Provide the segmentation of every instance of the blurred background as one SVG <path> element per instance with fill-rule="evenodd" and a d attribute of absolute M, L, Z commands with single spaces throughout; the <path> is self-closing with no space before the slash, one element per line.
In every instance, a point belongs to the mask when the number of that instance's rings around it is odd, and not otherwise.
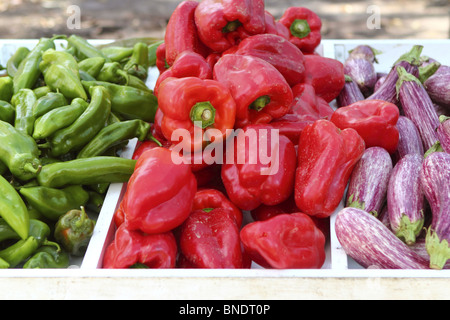
<path fill-rule="evenodd" d="M 181 0 L 11 0 L 0 0 L 0 39 L 31 39 L 58 34 L 78 34 L 90 39 L 119 39 L 135 37 L 163 37 L 166 24 L 174 9 Z M 316 12 L 323 20 L 323 39 L 450 39 L 450 0 L 379 0 L 367 1 L 363 0 L 343 1 L 322 0 L 314 1 L 290 0 L 265 0 L 266 9 L 278 19 L 288 6 L 305 6 Z"/>

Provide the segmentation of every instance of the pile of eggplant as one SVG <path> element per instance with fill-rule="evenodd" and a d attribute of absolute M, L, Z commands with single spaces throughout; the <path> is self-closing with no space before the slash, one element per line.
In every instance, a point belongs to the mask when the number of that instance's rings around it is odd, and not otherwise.
<path fill-rule="evenodd" d="M 421 56 L 423 46 L 417 45 L 398 59 L 387 74 L 375 72 L 376 56 L 379 52 L 367 45 L 362 45 L 351 51 L 344 65 L 347 79 L 344 89 L 336 101 L 339 108 L 364 99 L 378 99 L 392 102 L 399 107 L 400 115 L 397 125 L 400 136 L 398 148 L 395 154 L 390 154 L 381 147 L 368 147 L 351 175 L 345 199 L 344 208 L 337 213 L 335 224 L 336 235 L 345 252 L 364 268 L 395 269 L 450 269 L 450 73 L 450 67 L 428 57 Z"/>

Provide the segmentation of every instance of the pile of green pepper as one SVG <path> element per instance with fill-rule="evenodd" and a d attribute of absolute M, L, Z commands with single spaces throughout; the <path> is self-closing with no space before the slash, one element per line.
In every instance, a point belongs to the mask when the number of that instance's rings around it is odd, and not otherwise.
<path fill-rule="evenodd" d="M 122 47 L 116 43 L 101 47 L 94 46 L 81 37 L 74 35 L 40 39 L 34 48 L 19 47 L 9 59 L 5 68 L 6 73 L 0 75 L 0 268 L 68 268 L 72 256 L 83 256 L 95 226 L 95 215 L 99 213 L 109 184 L 116 182 L 127 182 L 134 170 L 135 160 L 120 157 L 120 150 L 131 139 L 136 138 L 141 141 L 151 138 L 150 125 L 153 121 L 157 107 L 157 100 L 152 91 L 145 84 L 148 68 L 154 65 L 155 45 L 135 40 Z M 63 50 L 56 50 L 55 42 L 58 38 L 68 43 Z"/>

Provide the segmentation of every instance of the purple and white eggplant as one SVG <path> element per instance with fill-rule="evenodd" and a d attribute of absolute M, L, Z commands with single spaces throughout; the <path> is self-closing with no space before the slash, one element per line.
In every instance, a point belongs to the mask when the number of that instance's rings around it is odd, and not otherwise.
<path fill-rule="evenodd" d="M 444 116 L 439 116 L 440 124 L 437 130 L 437 134 L 439 141 L 439 143 L 441 147 L 444 152 L 450 153 L 450 117 Z"/>
<path fill-rule="evenodd" d="M 399 103 L 396 88 L 396 84 L 398 80 L 399 76 L 397 72 L 397 68 L 401 67 L 405 68 L 408 72 L 418 77 L 419 73 L 420 56 L 424 46 L 415 45 L 411 50 L 400 57 L 391 69 L 382 85 L 370 96 L 366 99 L 376 99 L 385 101 L 393 103 L 398 105 Z"/>
<path fill-rule="evenodd" d="M 424 82 L 424 86 L 432 101 L 439 105 L 441 105 L 445 107 L 450 108 L 450 66 L 442 65 L 435 73 Z"/>
<path fill-rule="evenodd" d="M 388 74 L 387 73 L 383 74 L 378 73 L 377 76 L 378 76 L 377 81 L 374 87 L 374 92 L 378 91 L 379 89 L 386 80 Z"/>
<path fill-rule="evenodd" d="M 397 68 L 399 79 L 396 85 L 398 94 L 404 114 L 407 117 L 414 123 L 419 131 L 425 151 L 433 146 L 438 140 L 436 130 L 439 125 L 439 117 L 433 103 L 424 87 L 418 79 L 404 68 L 402 67 Z"/>
<path fill-rule="evenodd" d="M 397 128 L 399 132 L 399 141 L 397 149 L 394 153 L 393 156 L 394 163 L 398 162 L 402 158 L 407 154 L 417 154 L 423 157 L 424 151 L 422 140 L 419 132 L 416 126 L 410 119 L 406 117 L 401 115 L 397 122 Z"/>
<path fill-rule="evenodd" d="M 345 75 L 345 83 L 343 88 L 340 93 L 336 99 L 337 105 L 338 107 L 342 107 L 347 106 L 356 102 L 364 100 L 365 98 L 360 89 L 356 83 L 349 75 Z"/>
<path fill-rule="evenodd" d="M 377 80 L 377 74 L 374 65 L 375 60 L 376 62 L 376 56 L 377 52 L 369 46 L 365 45 L 360 45 L 351 51 L 349 56 L 344 65 L 344 73 L 352 78 L 355 82 L 364 96 L 370 95 L 373 91 L 375 84 Z"/>
<path fill-rule="evenodd" d="M 384 148 L 378 147 L 370 147 L 365 150 L 361 158 L 355 166 L 350 177 L 349 184 L 346 196 L 346 206 L 360 208 L 376 216 L 380 213 L 386 200 L 388 184 L 393 166 L 390 154 Z"/>
<path fill-rule="evenodd" d="M 430 268 L 437 269 L 442 269 L 446 263 L 450 258 L 450 249 L 449 245 L 450 241 L 450 154 L 443 152 L 434 152 L 427 156 L 424 160 L 422 165 L 420 177 L 425 196 L 430 206 L 432 214 L 431 226 L 428 228 L 426 236 L 426 248 L 430 258 Z"/>
<path fill-rule="evenodd" d="M 408 154 L 399 160 L 392 171 L 389 181 L 387 192 L 387 202 L 389 218 L 391 229 L 394 234 L 408 245 L 414 244 L 417 236 L 421 233 L 424 223 L 425 199 L 420 180 L 420 174 L 423 160 L 423 156 L 416 154 Z"/>
<path fill-rule="evenodd" d="M 429 269 L 429 262 L 415 252 L 397 237 L 377 218 L 365 211 L 357 208 L 347 207 L 339 211 L 336 217 L 335 224 L 335 229 L 337 238 L 345 252 L 353 259 L 362 266 L 366 268 L 395 269 Z"/>

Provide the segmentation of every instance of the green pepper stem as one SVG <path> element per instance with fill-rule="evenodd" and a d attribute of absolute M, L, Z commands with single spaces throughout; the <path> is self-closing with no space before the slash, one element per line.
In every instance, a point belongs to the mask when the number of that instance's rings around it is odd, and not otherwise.
<path fill-rule="evenodd" d="M 236 30 L 236 29 L 242 25 L 242 24 L 239 20 L 236 20 L 228 22 L 226 26 L 222 28 L 222 32 L 225 33 L 232 32 Z"/>
<path fill-rule="evenodd" d="M 216 110 L 215 109 L 209 101 L 204 101 L 206 102 L 199 102 L 194 105 L 191 109 L 190 113 L 190 117 L 192 121 L 195 125 L 196 122 L 201 122 L 202 126 L 201 125 L 202 129 L 204 129 L 209 126 L 213 125 L 215 121 L 215 114 Z"/>
<path fill-rule="evenodd" d="M 40 165 L 36 168 L 30 163 L 26 163 L 23 168 L 24 170 L 24 171 L 37 174 L 38 173 L 39 173 L 42 167 Z"/>
<path fill-rule="evenodd" d="M 270 97 L 266 95 L 265 95 L 256 99 L 249 107 L 251 109 L 258 111 L 260 111 L 266 106 L 270 103 Z"/>
<path fill-rule="evenodd" d="M 295 19 L 291 25 L 290 27 L 290 31 L 292 35 L 296 37 L 301 39 L 306 37 L 310 34 L 311 30 L 307 20 L 301 19 Z"/>

